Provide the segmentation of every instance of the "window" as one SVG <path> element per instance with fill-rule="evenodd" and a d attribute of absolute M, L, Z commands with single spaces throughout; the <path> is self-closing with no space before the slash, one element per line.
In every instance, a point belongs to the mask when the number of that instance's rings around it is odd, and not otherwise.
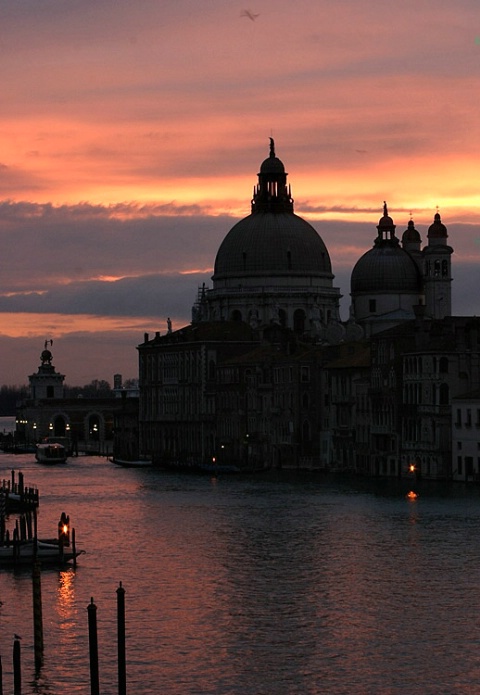
<path fill-rule="evenodd" d="M 48 385 L 46 390 L 46 394 L 47 398 L 53 398 L 54 396 L 54 388 L 52 385 Z"/>
<path fill-rule="evenodd" d="M 310 381 L 310 368 L 307 366 L 302 366 L 301 369 L 301 382 L 305 383 Z"/>
<path fill-rule="evenodd" d="M 376 308 L 376 300 L 374 299 L 370 299 L 369 302 L 369 309 L 370 313 L 375 313 L 377 309 Z"/>
<path fill-rule="evenodd" d="M 448 373 L 448 358 L 446 357 L 441 357 L 439 361 L 439 372 L 442 373 Z"/>
<path fill-rule="evenodd" d="M 447 384 L 441 384 L 440 387 L 440 405 L 448 405 L 449 401 L 449 388 Z"/>
<path fill-rule="evenodd" d="M 303 334 L 305 330 L 305 313 L 302 309 L 297 309 L 294 313 L 294 332 L 298 334 Z"/>

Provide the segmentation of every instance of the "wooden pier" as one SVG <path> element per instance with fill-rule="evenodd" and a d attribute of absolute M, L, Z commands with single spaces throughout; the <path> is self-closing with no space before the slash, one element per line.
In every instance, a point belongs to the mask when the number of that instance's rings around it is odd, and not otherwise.
<path fill-rule="evenodd" d="M 17 477 L 15 471 L 11 470 L 11 478 L 7 480 L 3 479 L 0 485 L 0 515 L 1 517 L 3 505 L 6 514 L 13 512 L 23 512 L 38 508 L 39 504 L 39 495 L 37 487 L 25 486 L 23 473 L 19 472 Z"/>

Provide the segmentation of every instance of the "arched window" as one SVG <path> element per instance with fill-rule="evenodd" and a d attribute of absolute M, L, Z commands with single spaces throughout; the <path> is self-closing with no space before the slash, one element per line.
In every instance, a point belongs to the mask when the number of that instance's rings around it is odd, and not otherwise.
<path fill-rule="evenodd" d="M 238 322 L 242 321 L 242 314 L 240 310 L 234 310 L 231 314 L 231 320 L 234 321 Z"/>
<path fill-rule="evenodd" d="M 285 310 L 283 309 L 279 309 L 278 314 L 279 322 L 282 327 L 285 327 L 287 323 L 287 315 Z"/>
<path fill-rule="evenodd" d="M 448 262 L 447 260 L 443 260 L 442 263 L 442 277 L 448 277 Z"/>

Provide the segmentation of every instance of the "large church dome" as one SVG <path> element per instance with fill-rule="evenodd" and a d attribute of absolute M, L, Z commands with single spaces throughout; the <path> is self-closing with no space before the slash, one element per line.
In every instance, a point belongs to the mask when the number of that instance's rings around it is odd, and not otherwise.
<path fill-rule="evenodd" d="M 331 276 L 331 263 L 325 244 L 314 228 L 302 218 L 294 214 L 290 187 L 285 184 L 287 176 L 283 163 L 275 154 L 274 143 L 271 138 L 270 155 L 260 166 L 259 183 L 255 188 L 252 203 L 252 213 L 234 226 L 224 239 L 218 251 L 214 268 L 214 282 L 227 277 L 258 275 L 307 274 Z"/>
<path fill-rule="evenodd" d="M 276 155 L 274 141 L 270 138 L 270 155 L 262 162 L 251 202 L 251 214 L 235 224 L 221 243 L 214 263 L 213 288 L 204 293 L 205 302 L 195 315 L 207 316 L 210 320 L 235 320 L 248 322 L 253 326 L 280 324 L 301 334 L 316 338 L 323 336 L 329 323 L 338 322 L 340 293 L 332 285 L 333 277 L 330 258 L 325 244 L 312 225 L 294 213 L 293 199 L 283 163 Z"/>
<path fill-rule="evenodd" d="M 331 264 L 328 252 L 324 243 L 313 227 L 307 222 L 295 214 L 282 212 L 256 212 L 237 223 L 226 236 L 219 249 L 215 262 L 214 279 L 230 275 L 240 276 L 245 275 L 298 274 L 331 274 Z"/>

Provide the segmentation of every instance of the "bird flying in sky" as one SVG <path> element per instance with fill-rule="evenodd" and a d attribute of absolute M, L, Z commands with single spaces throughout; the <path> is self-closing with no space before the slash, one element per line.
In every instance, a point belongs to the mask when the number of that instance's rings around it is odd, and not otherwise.
<path fill-rule="evenodd" d="M 241 15 L 240 16 L 249 18 L 250 20 L 255 21 L 259 14 L 253 13 L 251 10 L 245 9 L 241 11 Z"/>

